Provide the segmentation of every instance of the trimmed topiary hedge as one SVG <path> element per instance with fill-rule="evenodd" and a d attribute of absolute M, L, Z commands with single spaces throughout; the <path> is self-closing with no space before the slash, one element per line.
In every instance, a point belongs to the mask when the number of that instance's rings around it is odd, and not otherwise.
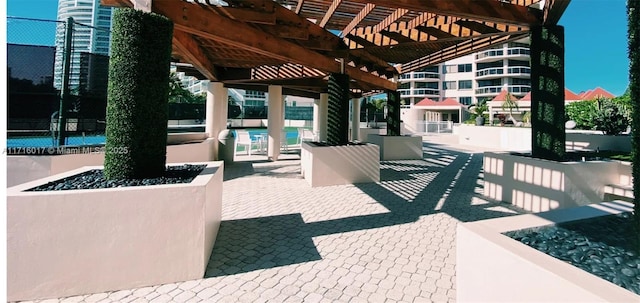
<path fill-rule="evenodd" d="M 628 30 L 628 53 L 630 61 L 630 70 L 629 74 L 630 84 L 630 95 L 632 111 L 631 131 L 632 137 L 632 169 L 634 196 L 634 215 L 638 248 L 640 252 L 640 1 L 634 0 L 627 0 Z"/>
<path fill-rule="evenodd" d="M 532 100 L 531 104 L 532 112 L 531 118 L 532 128 L 532 157 L 552 160 L 562 160 L 566 151 L 565 143 L 566 139 L 565 124 L 564 89 L 565 85 L 564 76 L 564 27 L 555 25 L 545 25 L 531 27 L 531 75 L 532 83 L 531 92 Z"/>
<path fill-rule="evenodd" d="M 172 42 L 173 22 L 163 16 L 126 8 L 116 9 L 113 21 L 108 89 L 105 162 L 104 174 L 107 179 L 123 179 L 155 177 L 161 176 L 165 172 L 166 158 L 167 122 L 170 65 Z"/>

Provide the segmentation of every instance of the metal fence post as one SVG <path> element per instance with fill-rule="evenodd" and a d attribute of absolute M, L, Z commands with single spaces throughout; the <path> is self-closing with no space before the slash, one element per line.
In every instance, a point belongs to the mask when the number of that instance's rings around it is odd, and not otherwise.
<path fill-rule="evenodd" d="M 62 83 L 61 86 L 61 92 L 60 105 L 58 115 L 58 146 L 62 146 L 65 145 L 66 129 L 66 123 L 67 121 L 66 112 L 68 105 L 68 101 L 70 94 L 70 71 L 72 48 L 73 22 L 73 18 L 69 17 L 66 24 L 64 57 Z"/>

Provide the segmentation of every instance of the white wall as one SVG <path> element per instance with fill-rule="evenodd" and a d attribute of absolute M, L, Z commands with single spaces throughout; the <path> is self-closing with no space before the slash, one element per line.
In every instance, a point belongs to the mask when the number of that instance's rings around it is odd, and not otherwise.
<path fill-rule="evenodd" d="M 531 128 L 525 127 L 506 127 L 478 126 L 462 124 L 454 126 L 454 133 L 459 135 L 459 144 L 483 147 L 508 151 L 531 151 Z M 567 151 L 587 150 L 613 150 L 627 152 L 631 151 L 631 137 L 627 135 L 613 136 L 604 135 L 591 131 L 586 131 L 566 130 L 566 147 Z"/>

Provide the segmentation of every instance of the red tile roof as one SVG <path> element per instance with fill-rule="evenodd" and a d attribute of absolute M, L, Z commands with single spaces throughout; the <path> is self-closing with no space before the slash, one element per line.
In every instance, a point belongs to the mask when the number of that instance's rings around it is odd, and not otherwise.
<path fill-rule="evenodd" d="M 456 100 L 452 98 L 448 98 L 444 100 L 440 102 L 439 101 L 439 105 L 444 106 L 464 106 Z"/>
<path fill-rule="evenodd" d="M 415 106 L 432 106 L 437 104 L 438 102 L 428 98 L 425 98 L 423 99 L 414 105 Z"/>
<path fill-rule="evenodd" d="M 518 99 L 513 96 L 513 95 L 509 93 L 505 90 L 502 90 L 498 95 L 494 97 L 491 101 L 504 101 L 506 100 L 506 96 L 509 95 L 514 99 Z"/>
<path fill-rule="evenodd" d="M 428 98 L 424 98 L 419 102 L 414 105 L 415 106 L 457 106 L 461 107 L 464 106 L 457 101 L 457 100 L 450 98 L 448 98 L 442 101 L 438 102 Z"/>
<path fill-rule="evenodd" d="M 566 88 L 565 87 L 564 97 L 565 101 L 570 101 L 581 100 L 581 97 L 578 95 L 577 95 L 570 90 Z"/>
<path fill-rule="evenodd" d="M 519 99 L 519 101 L 531 101 L 531 92 L 528 92 L 526 95 Z"/>
<path fill-rule="evenodd" d="M 615 96 L 607 91 L 601 88 L 602 87 L 598 87 L 596 88 L 580 94 L 581 99 L 584 100 L 591 100 L 595 99 L 599 97 L 608 98 L 614 98 Z"/>
<path fill-rule="evenodd" d="M 566 88 L 565 87 L 564 96 L 565 101 L 574 101 L 583 100 L 582 95 L 587 93 L 583 93 L 580 95 L 578 95 L 574 93 L 570 90 Z M 519 99 L 519 101 L 531 101 L 531 92 L 528 92 L 526 95 Z M 609 92 L 603 91 L 607 94 Z M 593 91 L 589 91 L 587 92 L 591 92 Z"/>

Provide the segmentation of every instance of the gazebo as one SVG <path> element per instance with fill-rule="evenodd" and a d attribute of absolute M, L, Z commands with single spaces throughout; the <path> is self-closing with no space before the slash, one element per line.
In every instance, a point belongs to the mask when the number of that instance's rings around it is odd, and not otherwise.
<path fill-rule="evenodd" d="M 531 36 L 532 87 L 540 87 L 538 81 L 558 84 L 533 91 L 533 97 L 545 95 L 540 100 L 553 106 L 563 106 L 562 90 L 556 91 L 552 87 L 564 87 L 563 59 L 564 31 L 557 23 L 571 0 L 515 0 L 403 1 L 379 0 L 229 0 L 224 2 L 209 0 L 100 0 L 103 5 L 135 8 L 164 15 L 174 22 L 173 57 L 175 61 L 192 64 L 192 71 L 203 79 L 209 79 L 206 131 L 213 139 L 226 127 L 226 109 L 227 87 L 269 91 L 269 134 L 268 155 L 273 161 L 278 159 L 284 94 L 315 98 L 314 130 L 319 133 L 320 139 L 332 144 L 340 144 L 348 141 L 349 100 L 365 95 L 384 92 L 388 94 L 388 135 L 400 135 L 400 101 L 396 80 L 400 73 L 410 72 L 524 37 Z M 359 112 L 359 102 L 351 102 L 352 112 Z M 543 60 L 542 56 L 554 56 L 560 60 Z M 217 159 L 217 147 L 211 157 Z"/>

